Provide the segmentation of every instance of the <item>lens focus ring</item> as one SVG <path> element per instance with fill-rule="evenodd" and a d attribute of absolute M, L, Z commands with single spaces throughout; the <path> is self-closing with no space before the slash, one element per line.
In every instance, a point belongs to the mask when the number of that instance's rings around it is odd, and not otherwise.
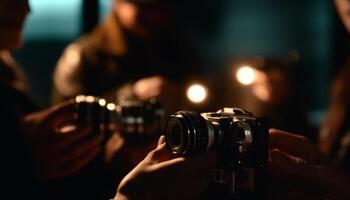
<path fill-rule="evenodd" d="M 168 145 L 173 152 L 173 153 L 183 155 L 190 155 L 206 151 L 208 142 L 208 132 L 205 119 L 199 114 L 195 112 L 191 111 L 180 111 L 173 115 L 168 119 L 166 131 L 167 129 L 166 136 Z"/>

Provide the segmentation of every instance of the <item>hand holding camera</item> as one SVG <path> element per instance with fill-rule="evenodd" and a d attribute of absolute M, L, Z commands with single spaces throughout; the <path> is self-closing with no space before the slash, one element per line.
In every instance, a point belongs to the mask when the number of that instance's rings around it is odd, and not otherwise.
<path fill-rule="evenodd" d="M 118 188 L 115 200 L 150 199 L 156 200 L 169 199 L 182 199 L 186 200 L 199 199 L 211 181 L 209 170 L 215 167 L 217 159 L 215 153 L 211 151 L 190 159 L 186 158 L 175 158 L 171 159 L 173 156 L 166 146 L 164 135 L 159 140 L 157 148 L 150 152 L 143 161 L 138 164 L 121 182 Z"/>
<path fill-rule="evenodd" d="M 25 129 L 26 136 L 31 145 L 30 148 L 34 155 L 36 161 L 38 176 L 42 179 L 49 179 L 60 178 L 74 174 L 93 160 L 100 151 L 103 138 L 103 134 L 96 132 L 92 133 L 92 128 L 90 125 L 78 126 L 75 123 L 76 116 L 74 100 L 65 102 L 44 110 L 30 114 L 24 117 L 23 121 Z"/>
<path fill-rule="evenodd" d="M 177 90 L 175 84 L 161 76 L 154 76 L 150 77 L 142 78 L 135 83 L 133 87 L 133 91 L 137 98 L 141 99 L 142 100 L 147 100 L 153 98 L 159 98 L 163 96 L 166 96 L 170 94 L 174 94 L 174 91 Z"/>
<path fill-rule="evenodd" d="M 90 124 L 95 130 L 100 130 L 120 133 L 124 138 L 138 140 L 149 140 L 159 137 L 163 124 L 164 113 L 161 102 L 155 99 L 152 99 L 145 101 L 130 99 L 120 100 L 114 103 L 108 103 L 105 99 L 97 97 L 91 96 L 80 95 L 75 98 L 77 113 L 77 124 Z"/>
<path fill-rule="evenodd" d="M 184 92 L 182 86 L 179 84 L 162 76 L 152 76 L 150 77 L 143 78 L 137 81 L 133 85 L 133 93 L 135 97 L 141 100 L 146 101 L 151 99 L 156 98 L 167 104 L 163 106 L 168 115 L 169 114 L 181 108 L 185 104 L 184 99 Z"/>
<path fill-rule="evenodd" d="M 213 198 L 220 199 L 266 199 L 267 185 L 268 142 L 267 126 L 264 120 L 259 118 L 254 117 L 251 113 L 239 108 L 225 108 L 216 112 L 204 113 L 200 114 L 192 111 L 180 111 L 171 116 L 168 121 L 166 127 L 166 135 L 167 143 L 173 154 L 180 156 L 191 157 L 213 150 L 217 153 L 218 159 L 218 165 L 213 170 L 213 181 L 207 195 L 209 199 Z"/>
<path fill-rule="evenodd" d="M 110 168 L 117 169 L 118 176 L 124 175 L 139 163 L 156 144 L 158 136 L 160 135 L 163 124 L 164 113 L 161 102 L 155 99 L 151 99 L 146 101 L 142 101 L 133 99 L 120 99 L 116 102 L 112 103 L 107 102 L 105 99 L 93 96 L 80 95 L 75 98 L 77 114 L 77 123 L 80 125 L 88 125 L 92 126 L 93 130 L 104 132 L 104 140 L 106 144 L 104 153 L 104 157 Z"/>
<path fill-rule="evenodd" d="M 304 137 L 288 133 L 284 131 L 274 129 L 270 129 L 270 170 L 271 180 L 278 182 L 278 186 L 284 186 L 288 192 L 284 193 L 279 199 L 283 198 L 298 199 L 302 198 L 317 199 L 326 199 L 330 197 L 334 197 L 337 199 L 350 199 L 350 194 L 348 188 L 349 184 L 347 175 L 340 173 L 333 168 L 327 158 L 312 144 Z"/>

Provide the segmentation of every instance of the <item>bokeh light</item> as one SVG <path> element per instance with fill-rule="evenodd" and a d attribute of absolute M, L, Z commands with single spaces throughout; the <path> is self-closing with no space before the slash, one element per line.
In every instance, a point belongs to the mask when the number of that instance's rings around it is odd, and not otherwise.
<path fill-rule="evenodd" d="M 236 77 L 237 79 L 241 84 L 246 85 L 250 85 L 254 83 L 256 79 L 255 71 L 253 67 L 247 66 L 242 66 L 237 70 Z"/>
<path fill-rule="evenodd" d="M 190 86 L 187 91 L 187 97 L 191 102 L 196 103 L 200 103 L 204 102 L 207 97 L 208 94 L 207 89 L 204 85 L 198 84 L 194 84 Z"/>

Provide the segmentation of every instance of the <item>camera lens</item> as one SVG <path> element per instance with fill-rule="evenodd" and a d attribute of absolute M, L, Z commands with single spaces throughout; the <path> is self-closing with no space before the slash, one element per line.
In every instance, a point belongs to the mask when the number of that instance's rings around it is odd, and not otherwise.
<path fill-rule="evenodd" d="M 181 146 L 183 143 L 183 134 L 181 124 L 178 123 L 174 125 L 171 131 L 173 131 L 169 134 L 173 137 L 170 137 L 171 141 L 172 139 L 171 143 L 173 144 L 174 148 L 176 148 L 181 147 Z"/>
<path fill-rule="evenodd" d="M 209 140 L 207 124 L 205 119 L 199 114 L 195 112 L 189 111 L 180 111 L 172 115 L 171 115 L 167 122 L 166 127 L 166 138 L 168 146 L 172 151 L 175 154 L 183 155 L 187 156 L 189 155 L 206 151 L 208 144 L 208 140 Z"/>

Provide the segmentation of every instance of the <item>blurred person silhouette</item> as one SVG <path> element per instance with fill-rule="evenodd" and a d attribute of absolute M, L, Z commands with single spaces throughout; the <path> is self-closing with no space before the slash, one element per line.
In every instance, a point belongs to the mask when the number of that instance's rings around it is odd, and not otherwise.
<path fill-rule="evenodd" d="M 303 89 L 301 89 L 300 73 L 300 69 L 297 64 L 300 55 L 295 51 L 293 51 L 287 55 L 289 56 L 279 58 L 265 57 L 258 57 L 254 58 L 249 62 L 254 73 L 254 80 L 249 88 L 254 97 L 247 101 L 250 110 L 253 110 L 256 115 L 268 118 L 270 126 L 273 127 L 301 134 L 308 133 L 310 132 L 310 128 L 307 122 L 305 101 L 303 93 Z M 313 135 L 304 135 L 311 139 L 316 137 Z"/>
<path fill-rule="evenodd" d="M 270 129 L 270 169 L 272 180 L 277 187 L 273 188 L 274 194 L 283 194 L 283 197 L 277 195 L 276 199 L 350 199 L 350 187 L 349 164 L 350 160 L 349 153 L 349 118 L 348 113 L 349 97 L 349 83 L 348 85 L 349 68 L 345 67 L 333 82 L 329 107 L 327 111 L 325 121 L 322 127 L 319 138 L 318 148 L 310 142 L 304 137 L 290 134 L 286 132 L 274 129 Z M 350 2 L 346 0 L 334 0 L 339 15 L 348 31 L 350 33 L 350 18 L 348 14 L 350 10 Z M 331 159 L 325 155 L 332 155 Z"/>
<path fill-rule="evenodd" d="M 328 155 L 344 170 L 349 171 L 350 169 L 350 99 L 349 97 L 350 93 L 350 60 L 348 59 L 343 66 L 335 78 L 332 83 L 329 103 L 325 118 L 320 130 L 319 140 L 318 145 L 322 151 Z M 343 22 L 346 29 L 350 33 L 350 18 L 348 14 L 350 11 L 350 1 L 335 0 L 335 4 L 337 8 L 339 16 Z"/>
<path fill-rule="evenodd" d="M 81 37 L 67 48 L 58 62 L 54 74 L 53 102 L 59 102 L 79 94 L 91 95 L 104 97 L 107 101 L 118 102 L 137 100 L 146 100 L 157 98 L 162 102 L 166 116 L 186 107 L 185 88 L 189 81 L 194 81 L 199 73 L 198 62 L 191 44 L 187 39 L 185 30 L 179 22 L 181 13 L 179 10 L 183 4 L 173 0 L 113 0 L 110 12 L 100 24 L 91 32 Z M 114 133 L 106 145 L 106 160 L 115 173 L 115 179 L 120 179 L 146 156 L 156 142 L 155 140 L 133 141 L 125 139 Z"/>
<path fill-rule="evenodd" d="M 2 134 L 1 153 L 1 167 L 2 195 L 7 197 L 20 199 L 27 198 L 41 199 L 53 189 L 59 189 L 50 183 L 72 176 L 83 168 L 94 159 L 101 150 L 102 134 L 99 133 L 91 134 L 91 127 L 87 126 L 78 127 L 73 124 L 66 124 L 75 118 L 74 102 L 69 100 L 49 108 L 40 110 L 39 106 L 32 101 L 28 92 L 24 76 L 12 58 L 9 51 L 20 47 L 22 43 L 22 28 L 24 20 L 30 9 L 27 0 L 0 0 L 0 90 L 1 94 L 0 99 L 0 117 Z"/>
<path fill-rule="evenodd" d="M 83 36 L 67 47 L 57 65 L 54 75 L 54 81 L 53 102 L 58 102 L 79 94 L 86 94 L 98 96 L 103 96 L 109 100 L 128 99 L 134 99 L 145 100 L 153 98 L 158 98 L 164 103 L 164 107 L 167 113 L 172 113 L 180 109 L 185 102 L 184 85 L 191 79 L 195 79 L 199 73 L 198 62 L 191 44 L 187 39 L 185 28 L 181 26 L 181 12 L 177 1 L 171 0 L 114 0 L 110 12 L 106 17 L 93 31 Z"/>
<path fill-rule="evenodd" d="M 102 148 L 103 135 L 99 133 L 92 133 L 92 127 L 86 126 L 77 126 L 71 123 L 75 118 L 75 102 L 71 100 L 66 101 L 49 108 L 40 110 L 39 106 L 32 101 L 28 92 L 24 74 L 18 68 L 9 51 L 21 47 L 22 43 L 22 27 L 26 16 L 29 12 L 29 5 L 27 0 L 0 0 L 0 103 L 0 118 L 2 134 L 1 142 L 1 170 L 2 194 L 4 198 L 19 199 L 63 199 L 101 199 L 90 195 L 92 190 L 99 190 L 81 181 L 92 181 L 87 179 L 80 180 L 83 185 L 74 185 L 75 181 L 71 177 L 78 173 L 96 158 Z M 144 197 L 156 199 L 176 197 L 181 199 L 200 195 L 209 182 L 207 171 L 215 164 L 216 157 L 212 152 L 190 161 L 181 158 L 173 159 L 166 150 L 163 137 L 161 137 L 156 149 L 150 152 L 146 158 L 125 178 L 118 190 L 118 198 L 134 197 L 134 193 L 129 192 L 133 185 L 143 185 L 137 191 L 141 196 L 137 196 L 137 200 Z M 62 196 L 62 184 L 72 185 L 69 196 Z M 76 188 L 86 186 L 82 192 L 77 194 Z M 178 188 L 176 194 L 167 192 L 174 188 Z M 184 171 L 188 176 L 179 178 Z M 52 181 L 63 180 L 65 181 L 52 184 Z M 144 192 L 157 190 L 155 194 Z M 197 185 L 198 178 L 203 181 Z M 98 182 L 99 185 L 104 186 L 103 182 Z M 189 186 L 194 189 L 188 191 Z M 156 190 L 153 186 L 159 186 Z M 177 180 L 172 182 L 167 180 Z"/>
<path fill-rule="evenodd" d="M 337 199 L 341 200 L 350 199 L 350 193 L 349 189 L 350 185 L 350 179 L 349 174 L 342 171 L 333 164 L 326 155 L 325 155 L 312 143 L 305 137 L 275 129 L 270 129 L 269 144 L 270 148 L 269 152 L 270 156 L 269 171 L 270 169 L 270 199 Z"/>
<path fill-rule="evenodd" d="M 349 62 L 347 62 L 343 68 L 333 81 L 330 94 L 330 99 L 324 122 L 321 127 L 318 144 L 321 150 L 325 153 L 329 155 L 345 170 L 349 171 L 350 169 L 350 105 L 350 101 L 349 97 L 350 91 L 349 85 L 350 67 Z"/>

